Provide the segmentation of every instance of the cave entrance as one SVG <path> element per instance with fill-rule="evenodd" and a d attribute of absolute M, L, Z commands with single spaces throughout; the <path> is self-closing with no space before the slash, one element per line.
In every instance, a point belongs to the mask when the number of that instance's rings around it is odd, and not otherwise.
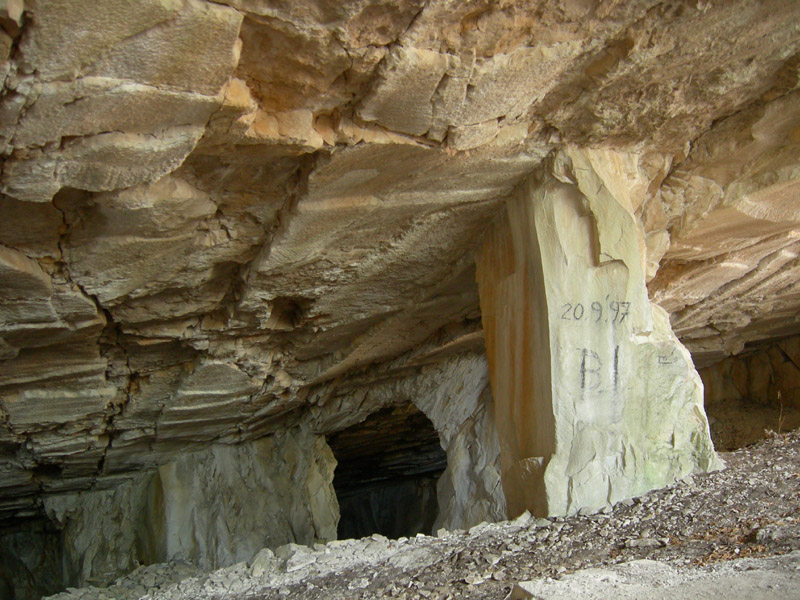
<path fill-rule="evenodd" d="M 362 422 L 329 436 L 328 443 L 338 461 L 333 482 L 340 509 L 338 539 L 363 537 L 378 533 L 391 538 L 410 536 L 420 533 L 430 534 L 438 512 L 436 489 L 437 480 L 446 467 L 446 455 L 441 446 L 438 433 L 429 419 L 410 402 L 382 409 Z"/>

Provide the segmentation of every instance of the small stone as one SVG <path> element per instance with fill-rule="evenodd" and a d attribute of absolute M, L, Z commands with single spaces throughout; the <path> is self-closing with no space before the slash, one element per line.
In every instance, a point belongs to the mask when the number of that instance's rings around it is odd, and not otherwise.
<path fill-rule="evenodd" d="M 469 534 L 472 535 L 479 533 L 485 529 L 488 525 L 487 521 L 483 521 L 469 529 Z"/>
<path fill-rule="evenodd" d="M 277 549 L 275 553 L 278 558 L 284 561 L 284 567 L 287 572 L 291 572 L 296 571 L 316 562 L 317 558 L 308 547 L 295 544 L 287 544 Z"/>
<path fill-rule="evenodd" d="M 370 583 L 369 578 L 363 577 L 361 578 L 357 578 L 348 582 L 347 588 L 350 590 L 363 589 L 367 587 Z"/>
<path fill-rule="evenodd" d="M 550 535 L 550 531 L 546 529 L 540 529 L 536 534 L 536 539 L 541 542 L 546 540 L 549 536 Z"/>
<path fill-rule="evenodd" d="M 261 577 L 265 574 L 277 570 L 278 565 L 278 561 L 273 552 L 270 549 L 266 548 L 258 552 L 252 560 L 251 562 L 250 571 L 254 577 Z"/>
<path fill-rule="evenodd" d="M 308 547 L 293 543 L 289 543 L 277 548 L 274 553 L 277 558 L 281 560 L 286 560 L 298 553 L 307 553 L 311 551 Z"/>
<path fill-rule="evenodd" d="M 625 544 L 626 548 L 651 548 L 660 547 L 664 544 L 659 540 L 651 538 L 641 538 L 635 539 L 627 540 Z"/>
<path fill-rule="evenodd" d="M 531 513 L 526 509 L 524 512 L 515 518 L 512 522 L 515 525 L 520 526 L 524 526 L 528 524 L 532 517 Z"/>

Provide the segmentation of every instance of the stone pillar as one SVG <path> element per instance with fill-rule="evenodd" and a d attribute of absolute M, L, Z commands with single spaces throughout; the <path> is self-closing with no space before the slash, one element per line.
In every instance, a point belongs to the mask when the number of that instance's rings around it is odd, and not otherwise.
<path fill-rule="evenodd" d="M 645 191 L 636 179 L 641 175 L 627 155 L 571 150 L 557 158 L 547 172 L 521 186 L 489 231 L 477 255 L 479 290 L 501 455 L 501 475 L 510 517 L 528 508 L 537 514 L 571 514 L 583 508 L 593 509 L 661 487 L 693 471 L 713 469 L 721 465 L 713 450 L 703 409 L 702 386 L 689 354 L 671 331 L 667 314 L 648 300 L 644 276 L 645 248 L 640 226 L 634 214 L 637 198 L 625 196 L 626 189 Z"/>

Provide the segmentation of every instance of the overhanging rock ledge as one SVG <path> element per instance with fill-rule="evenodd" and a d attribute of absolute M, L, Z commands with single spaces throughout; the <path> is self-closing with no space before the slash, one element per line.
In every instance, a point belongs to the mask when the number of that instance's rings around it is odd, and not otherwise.
<path fill-rule="evenodd" d="M 105 582 L 139 564 L 185 558 L 208 569 L 248 559 L 261 547 L 329 540 L 338 533 L 337 460 L 345 472 L 362 453 L 380 474 L 363 471 L 344 488 L 371 490 L 363 505 L 387 515 L 390 483 L 411 497 L 422 527 L 464 528 L 531 510 L 543 515 L 592 511 L 698 471 L 719 468 L 704 410 L 759 398 L 793 419 L 800 402 L 800 4 L 789 0 L 687 1 L 468 0 L 316 0 L 282 3 L 247 0 L 6 0 L 0 6 L 0 584 L 28 598 L 91 582 Z M 418 437 L 401 434 L 420 423 L 426 428 Z"/>

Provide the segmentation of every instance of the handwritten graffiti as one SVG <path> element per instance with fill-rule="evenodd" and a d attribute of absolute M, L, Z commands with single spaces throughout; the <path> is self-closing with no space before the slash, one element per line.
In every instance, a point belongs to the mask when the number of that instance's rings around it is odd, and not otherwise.
<path fill-rule="evenodd" d="M 600 301 L 592 301 L 588 311 L 582 303 L 564 303 L 561 308 L 561 312 L 560 319 L 570 321 L 580 321 L 585 320 L 594 323 L 610 323 L 614 324 L 624 322 L 629 315 L 631 303 L 624 301 L 612 300 L 608 302 L 607 309 Z"/>
<path fill-rule="evenodd" d="M 588 389 L 591 390 L 597 389 L 601 383 L 601 378 L 600 373 L 602 366 L 602 361 L 597 353 L 589 349 L 583 348 L 581 350 L 582 355 L 580 365 L 580 384 L 582 390 Z"/>
<path fill-rule="evenodd" d="M 580 386 L 582 391 L 590 391 L 597 390 L 604 383 L 603 379 L 604 369 L 604 361 L 597 352 L 587 348 L 578 348 L 581 355 L 579 372 L 580 376 Z M 619 380 L 619 356 L 620 350 L 619 346 L 615 346 L 612 360 L 610 377 L 613 390 L 617 391 Z"/>

